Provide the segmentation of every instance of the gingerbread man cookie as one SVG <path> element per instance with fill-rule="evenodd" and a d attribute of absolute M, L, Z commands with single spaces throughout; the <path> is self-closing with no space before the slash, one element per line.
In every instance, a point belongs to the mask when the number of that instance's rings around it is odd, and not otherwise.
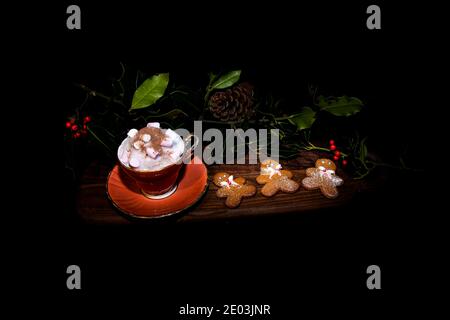
<path fill-rule="evenodd" d="M 265 196 L 270 197 L 276 194 L 280 190 L 287 193 L 292 193 L 298 190 L 299 184 L 291 179 L 293 176 L 292 172 L 288 170 L 283 170 L 280 164 L 272 159 L 268 159 L 261 163 L 261 168 L 260 175 L 256 179 L 259 184 L 264 184 L 261 193 Z"/>
<path fill-rule="evenodd" d="M 315 168 L 307 168 L 306 173 L 307 177 L 302 180 L 302 184 L 306 189 L 311 190 L 316 189 L 320 189 L 324 196 L 331 199 L 338 197 L 338 191 L 336 187 L 343 184 L 343 180 L 339 177 L 335 175 L 336 165 L 331 160 L 327 159 L 318 159 L 315 163 Z"/>
<path fill-rule="evenodd" d="M 214 184 L 219 187 L 216 193 L 217 197 L 222 198 L 226 198 L 225 205 L 230 208 L 236 208 L 240 203 L 243 197 L 250 197 L 256 194 L 256 187 L 250 184 L 246 184 L 246 179 L 242 177 L 235 178 L 227 173 L 223 172 L 219 172 L 214 175 L 213 180 Z"/>

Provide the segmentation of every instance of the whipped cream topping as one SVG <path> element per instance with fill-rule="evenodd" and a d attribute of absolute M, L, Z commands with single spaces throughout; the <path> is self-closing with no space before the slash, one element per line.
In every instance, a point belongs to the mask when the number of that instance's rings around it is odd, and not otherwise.
<path fill-rule="evenodd" d="M 139 130 L 133 129 L 129 130 L 127 137 L 123 141 L 118 150 L 118 159 L 126 166 L 141 170 L 160 170 L 165 167 L 178 161 L 184 151 L 184 143 L 182 139 L 177 133 L 170 129 L 161 129 L 159 123 L 149 123 L 146 127 Z"/>

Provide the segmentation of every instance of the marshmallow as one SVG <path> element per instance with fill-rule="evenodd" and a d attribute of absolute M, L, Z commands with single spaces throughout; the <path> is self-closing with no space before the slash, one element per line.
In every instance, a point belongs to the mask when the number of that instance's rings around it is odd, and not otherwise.
<path fill-rule="evenodd" d="M 133 149 L 130 153 L 129 162 L 130 166 L 135 167 L 139 167 L 144 159 L 145 158 L 145 154 L 143 154 L 141 150 L 137 150 Z"/>
<path fill-rule="evenodd" d="M 166 129 L 165 132 L 166 137 L 168 137 L 172 139 L 172 140 L 177 138 L 179 135 L 174 131 L 170 129 Z"/>
<path fill-rule="evenodd" d="M 133 147 L 136 149 L 140 149 L 142 147 L 144 143 L 142 141 L 138 140 L 139 141 L 135 141 L 133 144 Z"/>
<path fill-rule="evenodd" d="M 138 130 L 133 128 L 134 129 L 129 130 L 128 134 L 127 134 L 129 138 L 133 138 L 138 132 Z"/>
<path fill-rule="evenodd" d="M 152 148 L 150 147 L 146 149 L 146 151 L 147 155 L 154 159 L 156 159 L 157 156 L 158 158 L 159 153 L 160 152 L 158 152 Z"/>
<path fill-rule="evenodd" d="M 166 139 L 162 140 L 160 145 L 163 147 L 172 147 L 173 143 L 173 140 L 170 138 L 164 138 Z"/>
<path fill-rule="evenodd" d="M 160 128 L 160 123 L 158 122 L 151 122 L 147 124 L 148 129 L 149 128 L 153 127 L 156 128 Z"/>
<path fill-rule="evenodd" d="M 149 134 L 146 134 L 142 135 L 142 140 L 146 143 L 150 141 L 151 140 L 151 136 Z"/>
<path fill-rule="evenodd" d="M 139 167 L 140 165 L 140 160 L 136 158 L 131 158 L 129 164 L 131 165 L 129 166 L 135 167 Z"/>

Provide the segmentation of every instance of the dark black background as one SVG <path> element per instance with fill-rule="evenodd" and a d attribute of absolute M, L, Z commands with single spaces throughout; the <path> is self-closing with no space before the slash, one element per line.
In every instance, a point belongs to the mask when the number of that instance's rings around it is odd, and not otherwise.
<path fill-rule="evenodd" d="M 65 215 L 70 211 L 72 191 L 64 179 L 62 188 L 55 187 L 50 233 L 43 237 L 50 254 L 44 263 L 51 272 L 49 284 L 52 293 L 73 313 L 103 315 L 107 313 L 163 319 L 177 319 L 177 308 L 184 304 L 268 303 L 273 305 L 272 319 L 287 319 L 308 311 L 352 316 L 385 315 L 388 307 L 401 312 L 404 305 L 396 299 L 400 296 L 416 301 L 419 288 L 425 281 L 419 276 L 423 270 L 424 253 L 429 251 L 423 243 L 430 222 L 426 214 L 431 207 L 424 202 L 423 175 L 393 174 L 386 188 L 374 195 L 360 195 L 348 206 L 331 210 L 229 223 L 187 225 L 151 225 L 128 227 L 93 227 L 75 223 Z M 411 141 L 412 148 L 426 144 L 421 126 L 424 114 L 417 111 L 424 105 L 419 96 L 425 90 L 426 77 L 417 76 L 426 69 L 417 50 L 428 37 L 415 21 L 420 11 L 418 7 L 378 3 L 382 11 L 382 30 L 366 29 L 366 8 L 370 3 L 340 3 L 319 1 L 307 5 L 281 1 L 265 4 L 255 1 L 229 1 L 200 4 L 192 2 L 174 3 L 147 2 L 140 4 L 127 1 L 119 4 L 78 1 L 82 11 L 82 30 L 65 30 L 65 5 L 60 5 L 58 35 L 53 43 L 52 56 L 57 56 L 53 63 L 61 77 L 51 81 L 61 87 L 61 114 L 56 121 L 63 123 L 68 110 L 80 103 L 72 86 L 73 82 L 95 83 L 117 71 L 118 60 L 150 72 L 175 72 L 198 83 L 200 75 L 214 68 L 241 68 L 261 86 L 273 89 L 291 99 L 304 96 L 307 83 L 317 84 L 330 94 L 346 94 L 363 98 L 369 108 L 367 128 L 377 148 L 393 156 L 398 145 Z M 82 270 L 82 291 L 67 291 L 65 268 L 71 264 L 79 264 Z M 382 291 L 366 290 L 366 269 L 369 264 L 378 264 L 382 271 Z M 425 161 L 424 153 L 418 152 L 409 159 L 419 165 Z"/>

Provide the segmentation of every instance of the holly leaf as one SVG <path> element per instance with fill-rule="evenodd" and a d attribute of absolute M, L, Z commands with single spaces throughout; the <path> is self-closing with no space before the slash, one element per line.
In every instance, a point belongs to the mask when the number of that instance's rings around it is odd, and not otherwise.
<path fill-rule="evenodd" d="M 316 119 L 315 117 L 316 113 L 312 108 L 308 107 L 303 107 L 300 113 L 294 115 L 289 118 L 289 121 L 293 124 L 297 126 L 298 130 L 302 130 L 310 128 Z"/>
<path fill-rule="evenodd" d="M 158 74 L 151 77 L 144 81 L 136 90 L 133 97 L 132 101 L 132 105 L 130 110 L 141 109 L 153 105 L 158 99 L 162 97 L 167 87 L 169 80 L 169 73 L 165 73 L 161 74 Z"/>
<path fill-rule="evenodd" d="M 211 85 L 210 90 L 219 89 L 224 89 L 229 87 L 236 83 L 239 79 L 240 78 L 241 70 L 236 70 L 228 73 L 220 77 Z"/>
<path fill-rule="evenodd" d="M 355 114 L 359 112 L 363 106 L 363 102 L 359 99 L 355 97 L 351 97 L 343 96 L 335 98 L 335 97 L 326 98 L 322 96 L 319 97 L 318 105 L 321 110 L 326 111 L 336 116 L 349 116 Z"/>
<path fill-rule="evenodd" d="M 360 158 L 362 162 L 364 162 L 367 156 L 367 147 L 366 143 L 367 137 L 366 137 L 361 140 L 359 150 L 359 158 Z"/>

